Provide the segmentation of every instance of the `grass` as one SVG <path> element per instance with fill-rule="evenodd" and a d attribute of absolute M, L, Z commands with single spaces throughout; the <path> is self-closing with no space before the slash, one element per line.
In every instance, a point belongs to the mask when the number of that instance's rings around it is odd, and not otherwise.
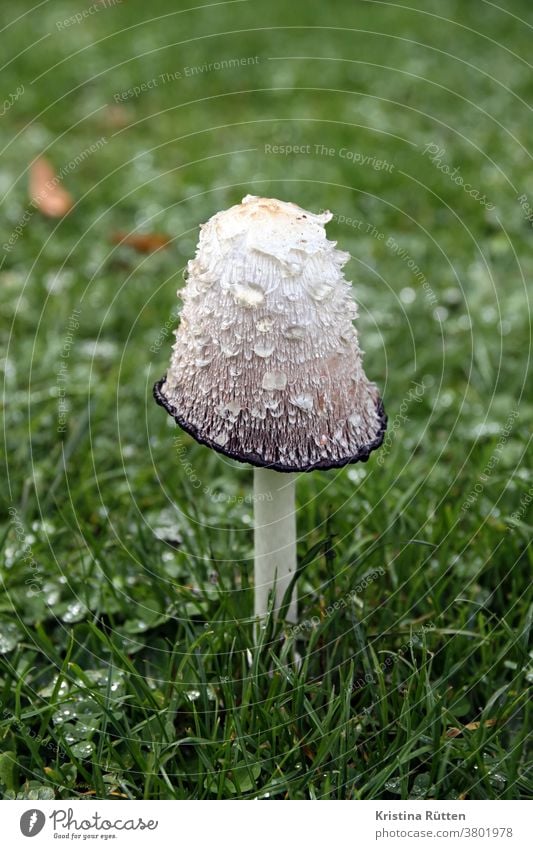
<path fill-rule="evenodd" d="M 7 35 L 3 91 L 25 90 L 2 115 L 1 220 L 4 245 L 29 210 L 25 174 L 32 159 L 44 150 L 77 203 L 59 223 L 33 212 L 11 250 L 2 249 L 0 288 L 5 464 L 0 611 L 0 785 L 4 798 L 530 799 L 532 786 L 528 753 L 531 601 L 529 424 L 533 410 L 526 393 L 530 344 L 528 290 L 532 272 L 531 229 L 522 195 L 533 198 L 529 145 L 532 84 L 527 0 L 496 5 L 449 0 L 409 5 L 339 2 L 334 8 L 253 1 L 185 11 L 162 2 L 116 4 L 65 27 L 70 5 L 4 1 L 0 13 Z M 194 252 L 199 224 L 250 191 L 337 213 L 327 230 L 353 257 L 346 270 L 355 287 L 366 372 L 381 386 L 389 418 L 389 440 L 367 465 L 301 476 L 298 482 L 301 627 L 295 631 L 269 622 L 258 648 L 253 646 L 251 470 L 206 451 L 180 432 L 152 401 L 151 386 L 166 370 L 183 267 Z M 172 244 L 145 257 L 111 239 L 120 230 L 170 233 Z M 237 57 L 258 57 L 244 66 L 202 70 L 203 65 Z M 468 194 L 441 166 L 455 167 L 479 195 Z M 264 146 L 309 144 L 309 151 L 284 155 Z M 117 103 L 116 95 L 156 78 L 153 87 Z"/>

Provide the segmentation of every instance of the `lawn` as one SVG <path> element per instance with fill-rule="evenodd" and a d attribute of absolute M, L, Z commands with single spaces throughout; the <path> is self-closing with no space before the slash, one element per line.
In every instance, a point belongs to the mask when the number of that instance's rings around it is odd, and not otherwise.
<path fill-rule="evenodd" d="M 533 224 L 531 9 L 528 0 L 393 3 L 344 0 L 331 4 L 235 2 L 170 4 L 164 0 L 75 4 L 3 0 L 0 11 L 3 46 L 0 183 L 0 313 L 4 481 L 1 495 L 0 706 L 0 789 L 4 798 L 61 799 L 498 799 L 531 798 L 530 720 L 531 644 L 531 454 L 528 450 L 533 406 L 528 387 Z M 367 373 L 380 387 L 390 422 L 385 445 L 364 464 L 298 476 L 299 627 L 269 620 L 257 646 L 253 637 L 252 469 L 195 444 L 152 400 L 152 386 L 168 366 L 185 264 L 194 254 L 200 223 L 250 193 L 294 201 L 309 210 L 334 212 L 327 234 L 352 256 L 345 270 L 360 308 L 357 322 Z M 74 207 L 61 219 L 44 215 L 28 197 L 28 170 L 37 156 L 46 156 Z"/>

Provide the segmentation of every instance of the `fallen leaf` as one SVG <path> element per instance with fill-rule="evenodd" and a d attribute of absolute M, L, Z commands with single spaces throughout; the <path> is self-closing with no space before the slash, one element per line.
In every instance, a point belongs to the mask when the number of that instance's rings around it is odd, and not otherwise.
<path fill-rule="evenodd" d="M 489 719 L 481 723 L 478 721 L 472 722 L 465 725 L 464 728 L 467 730 L 476 730 L 482 725 L 485 727 L 493 727 L 496 723 L 496 719 Z"/>
<path fill-rule="evenodd" d="M 52 166 L 46 158 L 40 156 L 30 165 L 29 186 L 29 191 L 31 202 L 43 214 L 49 217 L 56 218 L 63 217 L 73 207 L 73 200 L 70 194 L 60 185 L 61 179 L 55 172 Z"/>
<path fill-rule="evenodd" d="M 463 730 L 457 727 L 451 727 L 446 730 L 445 737 L 449 739 L 454 738 L 461 735 L 462 731 Z"/>
<path fill-rule="evenodd" d="M 112 235 L 111 240 L 114 244 L 126 245 L 131 247 L 141 253 L 150 253 L 166 247 L 170 244 L 171 239 L 168 235 L 155 233 L 127 233 L 120 231 Z"/>
<path fill-rule="evenodd" d="M 462 734 L 464 730 L 473 731 L 477 730 L 482 724 L 478 721 L 474 721 L 465 725 L 461 728 L 455 727 L 451 727 L 447 729 L 445 734 L 446 738 L 454 738 Z M 496 723 L 496 719 L 489 719 L 483 722 L 483 727 L 493 727 Z"/>

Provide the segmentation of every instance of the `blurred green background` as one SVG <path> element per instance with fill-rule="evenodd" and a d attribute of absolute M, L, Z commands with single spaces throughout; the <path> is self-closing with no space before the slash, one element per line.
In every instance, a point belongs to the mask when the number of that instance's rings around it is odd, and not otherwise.
<path fill-rule="evenodd" d="M 358 0 L 313 4 L 239 0 L 201 6 L 163 2 L 44 3 L 4 0 L 0 10 L 3 45 L 0 184 L 0 324 L 4 381 L 3 592 L 0 602 L 0 786 L 6 798 L 403 798 L 517 798 L 532 794 L 526 749 L 530 608 L 531 473 L 527 454 L 532 407 L 528 384 L 533 181 L 531 146 L 531 9 L 528 0 L 414 2 L 408 6 Z M 361 310 L 358 325 L 367 374 L 380 385 L 389 417 L 389 438 L 367 465 L 301 476 L 298 482 L 301 620 L 314 620 L 297 637 L 272 624 L 259 651 L 252 646 L 250 470 L 195 445 L 152 401 L 151 386 L 167 369 L 184 266 L 194 253 L 200 223 L 252 192 L 335 213 L 327 233 L 353 256 L 345 270 Z M 35 209 L 28 194 L 29 166 L 38 155 L 47 157 L 75 204 L 67 216 L 53 220 Z M 170 243 L 146 254 L 123 241 L 136 233 Z"/>

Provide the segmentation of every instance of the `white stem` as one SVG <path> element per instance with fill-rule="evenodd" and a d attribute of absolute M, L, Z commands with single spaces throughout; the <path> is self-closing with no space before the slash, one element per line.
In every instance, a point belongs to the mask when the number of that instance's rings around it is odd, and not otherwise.
<path fill-rule="evenodd" d="M 267 612 L 269 594 L 275 584 L 274 612 L 278 613 L 285 592 L 296 569 L 296 545 L 295 474 L 280 473 L 266 468 L 254 468 L 254 534 L 255 556 L 254 564 L 255 596 L 254 614 L 262 620 Z M 297 623 L 297 597 L 294 591 L 286 616 L 287 621 Z"/>

